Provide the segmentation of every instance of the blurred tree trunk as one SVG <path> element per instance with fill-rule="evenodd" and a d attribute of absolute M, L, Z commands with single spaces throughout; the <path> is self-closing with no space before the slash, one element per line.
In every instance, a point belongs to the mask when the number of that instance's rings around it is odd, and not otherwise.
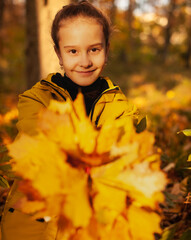
<path fill-rule="evenodd" d="M 27 40 L 26 53 L 26 75 L 27 87 L 30 88 L 36 82 L 40 79 L 40 63 L 39 48 L 38 29 L 37 9 L 37 0 L 26 0 L 26 36 Z"/>
<path fill-rule="evenodd" d="M 5 4 L 5 0 L 0 0 L 0 30 L 2 27 L 3 21 L 3 17 Z"/>
<path fill-rule="evenodd" d="M 191 54 L 191 15 L 189 15 L 188 18 L 187 34 L 187 44 L 186 59 L 186 67 L 189 68 L 190 68 Z"/>
<path fill-rule="evenodd" d="M 134 47 L 133 40 L 133 29 L 134 15 L 134 11 L 136 3 L 135 0 L 129 0 L 129 5 L 127 10 L 125 14 L 127 23 L 128 25 L 128 54 L 131 57 L 132 56 Z M 123 53 L 122 56 L 123 61 L 127 61 L 127 57 L 126 53 Z"/>
<path fill-rule="evenodd" d="M 188 37 L 187 54 L 186 52 L 186 67 L 189 68 L 190 68 L 191 53 L 191 30 L 190 33 Z"/>
<path fill-rule="evenodd" d="M 165 34 L 164 39 L 165 37 L 164 45 L 162 53 L 163 60 L 165 61 L 167 56 L 170 44 L 170 40 L 172 33 L 173 24 L 174 20 L 174 11 L 176 7 L 176 0 L 170 0 L 168 9 L 167 13 L 167 17 L 168 21 L 165 31 Z"/>
<path fill-rule="evenodd" d="M 3 25 L 3 20 L 5 5 L 5 0 L 0 0 L 0 56 L 4 55 L 3 54 L 3 35 L 2 31 L 3 33 L 2 29 Z M 2 87 L 2 82 L 1 82 L 3 78 L 3 70 L 0 65 L 0 83 Z"/>
<path fill-rule="evenodd" d="M 131 48 L 133 44 L 132 37 L 133 26 L 134 16 L 133 14 L 135 6 L 135 0 L 129 0 L 129 6 L 127 12 L 127 18 L 129 37 L 129 47 Z"/>
<path fill-rule="evenodd" d="M 48 73 L 55 72 L 60 70 L 57 57 L 54 51 L 54 45 L 51 39 L 50 33 L 51 31 L 51 25 L 55 15 L 63 6 L 69 2 L 69 0 L 56 1 L 52 0 L 26 0 L 26 17 L 27 21 L 26 28 L 27 37 L 26 56 L 27 60 L 26 61 L 26 71 L 27 87 L 31 87 L 33 85 L 42 78 L 46 77 Z"/>
<path fill-rule="evenodd" d="M 109 11 L 109 17 L 111 20 L 112 24 L 116 23 L 115 22 L 117 8 L 115 2 L 115 0 L 111 0 L 111 5 Z"/>

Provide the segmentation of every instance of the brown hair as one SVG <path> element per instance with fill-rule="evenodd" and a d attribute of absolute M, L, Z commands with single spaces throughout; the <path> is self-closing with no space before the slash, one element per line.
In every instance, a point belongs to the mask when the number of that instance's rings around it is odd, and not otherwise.
<path fill-rule="evenodd" d="M 63 20 L 66 20 L 80 16 L 87 17 L 95 19 L 98 23 L 102 25 L 105 39 L 106 47 L 108 46 L 111 32 L 111 26 L 110 21 L 102 12 L 87 1 L 81 1 L 77 3 L 72 3 L 65 6 L 57 13 L 54 19 L 52 24 L 51 35 L 56 49 L 59 50 L 59 44 L 58 33 L 61 26 Z"/>

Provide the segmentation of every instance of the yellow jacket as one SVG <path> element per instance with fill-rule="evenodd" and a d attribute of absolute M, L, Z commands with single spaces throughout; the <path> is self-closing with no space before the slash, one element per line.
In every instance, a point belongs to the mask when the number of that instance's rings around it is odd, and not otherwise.
<path fill-rule="evenodd" d="M 2 232 L 2 240 L 52 240 L 56 239 L 57 229 L 54 221 L 46 222 L 42 219 L 32 220 L 30 215 L 25 214 L 21 212 L 15 207 L 15 203 L 21 198 L 22 194 L 17 189 L 17 181 L 15 181 L 10 191 L 4 210 L 4 212 L 1 224 Z M 19 131 L 19 134 L 23 132 L 30 135 L 35 135 L 37 132 L 37 126 L 38 114 L 41 109 L 47 107 L 51 99 L 60 101 L 64 101 L 68 98 L 72 100 L 68 92 L 51 81 L 51 79 L 54 74 L 49 74 L 47 78 L 42 80 L 36 84 L 29 90 L 20 95 L 18 104 L 19 116 L 17 127 Z M 128 101 L 118 86 L 114 86 L 114 85 L 109 78 L 104 78 L 108 84 L 108 89 L 101 93 L 101 94 L 94 103 L 89 115 L 89 117 L 93 124 L 99 127 L 103 124 L 106 119 L 110 118 L 115 119 L 121 117 L 128 117 L 137 116 L 136 107 Z"/>

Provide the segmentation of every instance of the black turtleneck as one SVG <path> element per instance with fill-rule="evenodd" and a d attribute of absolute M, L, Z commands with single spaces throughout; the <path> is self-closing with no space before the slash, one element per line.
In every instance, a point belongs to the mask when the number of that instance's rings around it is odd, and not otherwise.
<path fill-rule="evenodd" d="M 85 103 L 87 115 L 89 115 L 91 109 L 94 102 L 99 96 L 102 92 L 108 88 L 108 84 L 106 80 L 100 78 L 100 77 L 92 84 L 88 86 L 81 86 L 75 83 L 69 78 L 65 75 L 63 77 L 60 73 L 56 73 L 58 74 L 53 75 L 51 80 L 56 84 L 62 88 L 68 91 L 73 101 L 76 97 L 79 91 L 81 91 L 84 96 Z"/>

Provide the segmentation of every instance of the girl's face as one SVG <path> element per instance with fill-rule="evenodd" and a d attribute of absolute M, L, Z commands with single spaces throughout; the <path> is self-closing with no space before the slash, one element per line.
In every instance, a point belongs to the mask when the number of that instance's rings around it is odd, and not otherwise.
<path fill-rule="evenodd" d="M 58 32 L 59 44 L 59 51 L 56 51 L 58 56 L 60 65 L 63 66 L 64 70 L 66 74 L 72 81 L 81 86 L 86 86 L 90 85 L 95 82 L 101 73 L 107 59 L 107 48 L 106 50 L 104 35 L 102 26 L 94 19 L 89 18 L 85 17 L 76 17 L 78 18 L 71 19 L 64 21 Z"/>

